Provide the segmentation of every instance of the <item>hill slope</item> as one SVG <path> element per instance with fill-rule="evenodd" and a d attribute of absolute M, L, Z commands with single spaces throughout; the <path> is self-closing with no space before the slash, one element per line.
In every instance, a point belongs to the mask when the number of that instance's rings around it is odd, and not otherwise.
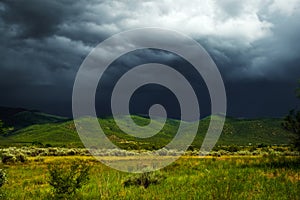
<path fill-rule="evenodd" d="M 40 124 L 52 123 L 63 122 L 69 120 L 68 118 L 52 115 L 44 113 L 34 110 L 29 110 L 21 108 L 0 107 L 0 118 L 4 123 L 7 127 L 8 126 L 14 127 L 14 130 L 18 130 L 31 125 Z"/>
<path fill-rule="evenodd" d="M 218 142 L 219 145 L 227 145 L 234 144 L 238 145 L 259 144 L 289 144 L 295 136 L 295 135 L 282 129 L 280 119 L 242 119 L 227 118 L 224 127 L 222 134 Z M 58 146 L 82 146 L 79 136 L 77 134 L 73 121 L 54 122 L 55 123 L 42 123 L 28 126 L 0 138 L 0 145 L 7 145 L 12 146 L 20 144 L 36 142 Z M 127 134 L 124 134 L 117 126 L 112 118 L 104 118 L 98 120 L 102 128 L 111 141 L 122 148 L 133 149 L 145 148 L 146 149 L 156 149 L 162 147 L 172 140 L 177 131 L 180 121 L 171 119 L 168 119 L 163 129 L 157 134 L 149 138 L 136 138 Z M 192 145 L 200 148 L 210 120 L 209 117 L 200 121 L 197 135 Z M 141 125 L 145 125 L 149 123 L 149 119 L 138 116 L 132 116 L 135 122 Z M 184 122 L 188 125 L 185 130 L 188 135 L 191 132 L 190 127 L 195 126 L 195 124 Z M 120 123 L 126 124 L 129 116 L 125 116 Z M 155 122 L 157 126 L 161 126 L 160 121 Z M 37 117 L 41 116 L 42 120 L 45 115 L 43 114 Z M 39 119 L 41 123 L 43 121 Z"/>

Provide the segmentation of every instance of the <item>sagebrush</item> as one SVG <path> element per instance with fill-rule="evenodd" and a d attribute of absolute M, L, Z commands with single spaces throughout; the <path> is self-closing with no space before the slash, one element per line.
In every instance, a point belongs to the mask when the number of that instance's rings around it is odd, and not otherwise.
<path fill-rule="evenodd" d="M 77 161 L 73 161 L 71 165 L 67 166 L 66 167 L 66 163 L 57 163 L 50 165 L 48 165 L 49 174 L 49 178 L 48 182 L 52 187 L 53 191 L 53 195 L 56 197 L 68 197 L 74 195 L 78 190 L 82 188 L 82 186 L 88 183 L 89 179 L 89 174 L 90 166 L 83 161 L 81 160 L 75 160 Z"/>

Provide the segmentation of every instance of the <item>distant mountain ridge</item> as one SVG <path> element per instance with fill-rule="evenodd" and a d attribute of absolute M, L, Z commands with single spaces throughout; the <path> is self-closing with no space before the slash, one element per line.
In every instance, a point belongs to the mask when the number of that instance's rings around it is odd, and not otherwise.
<path fill-rule="evenodd" d="M 5 126 L 13 126 L 15 131 L 26 127 L 31 125 L 38 124 L 54 123 L 63 122 L 71 119 L 63 117 L 47 114 L 39 111 L 37 110 L 30 110 L 22 108 L 16 108 L 6 107 L 0 106 L 0 120 L 4 121 Z"/>
<path fill-rule="evenodd" d="M 0 119 L 5 120 L 18 113 L 25 111 L 29 111 L 29 110 L 22 108 L 16 108 L 8 107 L 0 106 Z"/>
<path fill-rule="evenodd" d="M 0 107 L 0 118 L 9 125 L 15 127 L 14 131 L 4 135 L 0 135 L 0 146 L 6 146 L 27 145 L 33 143 L 39 143 L 44 145 L 49 144 L 53 146 L 83 146 L 76 130 L 73 120 L 63 117 L 48 114 L 33 110 L 28 110 L 20 108 L 12 108 Z M 263 118 L 257 119 L 240 119 L 227 117 L 224 126 L 222 134 L 218 141 L 218 145 L 234 145 L 265 144 L 269 145 L 280 144 L 290 144 L 295 136 L 294 134 L 283 129 L 281 125 L 282 119 Z M 177 132 L 178 127 L 181 121 L 173 119 L 168 119 L 162 130 L 154 136 L 149 138 L 142 138 L 134 137 L 123 132 L 120 129 L 115 123 L 112 117 L 99 118 L 99 122 L 107 137 L 114 143 L 122 148 L 131 149 L 157 149 L 162 147 L 169 143 L 174 137 Z M 199 121 L 199 129 L 192 145 L 198 148 L 200 147 L 207 130 L 211 117 L 218 120 L 218 116 L 210 116 Z M 120 122 L 126 125 L 129 118 L 130 117 L 139 125 L 147 125 L 149 122 L 149 118 L 140 116 L 126 116 Z M 187 134 L 191 134 L 191 128 L 197 122 L 182 122 L 190 125 L 184 130 Z M 161 122 L 157 121 L 154 124 L 161 126 Z"/>

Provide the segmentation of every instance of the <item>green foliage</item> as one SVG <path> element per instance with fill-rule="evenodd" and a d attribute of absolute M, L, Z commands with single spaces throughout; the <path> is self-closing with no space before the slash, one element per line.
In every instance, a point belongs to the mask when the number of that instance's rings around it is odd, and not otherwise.
<path fill-rule="evenodd" d="M 131 176 L 126 179 L 123 183 L 123 184 L 125 187 L 132 186 L 141 186 L 145 188 L 145 189 L 149 187 L 149 185 L 153 184 L 157 184 L 162 181 L 162 180 L 166 178 L 166 177 L 161 174 L 162 173 L 156 172 L 146 172 L 140 174 Z"/>
<path fill-rule="evenodd" d="M 7 181 L 6 171 L 2 169 L 0 169 L 0 199 L 7 199 L 6 194 L 6 192 L 1 188 Z"/>
<path fill-rule="evenodd" d="M 296 138 L 294 143 L 296 148 L 299 150 L 300 150 L 300 111 L 291 110 L 289 113 L 290 114 L 286 116 L 282 125 L 285 129 L 292 132 L 296 134 Z M 296 91 L 296 96 L 300 98 L 300 86 Z M 300 80 L 299 83 L 300 85 Z"/>
<path fill-rule="evenodd" d="M 44 147 L 44 146 L 41 142 L 35 141 L 34 141 L 30 144 L 33 146 L 40 147 Z"/>
<path fill-rule="evenodd" d="M 295 137 L 293 133 L 286 130 L 281 126 L 282 120 L 280 119 L 253 119 L 249 120 L 241 119 L 227 118 L 224 127 L 222 134 L 218 142 L 218 145 L 247 145 L 251 143 L 254 145 L 261 143 L 269 145 L 276 144 L 288 144 L 291 142 L 291 138 Z M 67 147 L 83 147 L 80 139 L 76 131 L 73 121 L 68 121 L 66 122 L 44 124 L 37 124 L 16 131 L 3 137 L 0 136 L 0 145 L 4 146 L 27 145 L 37 141 L 43 145 L 60 147 L 64 145 Z M 177 132 L 179 121 L 171 119 L 168 119 L 162 130 L 159 133 L 152 137 L 146 138 L 140 138 L 134 137 L 129 134 L 124 134 L 117 126 L 112 118 L 99 119 L 99 123 L 110 140 L 122 149 L 133 150 L 140 150 L 144 149 L 149 150 L 160 149 L 170 142 L 174 137 Z M 205 118 L 200 121 L 198 132 L 192 145 L 192 149 L 199 149 L 201 145 L 211 118 Z M 134 116 L 134 120 L 142 125 L 147 123 L 148 119 L 138 116 Z M 194 123 L 188 124 L 188 126 L 184 130 L 188 135 L 191 131 L 190 127 L 194 125 Z M 123 122 L 125 124 L 127 123 L 128 117 L 124 117 Z M 156 123 L 160 126 L 160 122 Z"/>
<path fill-rule="evenodd" d="M 112 169 L 92 159 L 85 159 L 93 166 L 90 171 L 90 179 L 88 183 L 73 196 L 63 198 L 68 199 L 99 199 L 103 200 L 118 199 L 128 199 L 132 200 L 149 199 L 203 199 L 207 200 L 218 199 L 269 199 L 284 200 L 299 199 L 299 166 L 299 153 L 298 156 L 289 156 L 285 158 L 280 156 L 246 156 L 242 157 L 234 156 L 214 157 L 213 159 L 209 157 L 200 158 L 190 157 L 182 157 L 175 162 L 155 173 L 159 173 L 166 178 L 162 180 L 157 184 L 151 184 L 146 190 L 143 186 L 135 185 L 124 187 L 124 180 L 128 180 L 128 176 L 135 177 L 141 176 L 141 174 L 131 175 L 127 173 Z M 7 199 L 11 200 L 28 199 L 54 199 L 54 196 L 49 195 L 49 190 L 53 187 L 48 184 L 45 172 L 49 163 L 64 162 L 61 168 L 66 169 L 73 162 L 74 158 L 66 157 L 56 157 L 47 157 L 44 163 L 29 162 L 27 165 L 15 165 L 6 169 L 9 176 L 9 181 L 1 188 L 6 191 Z"/>
<path fill-rule="evenodd" d="M 71 165 L 67 168 L 64 163 L 60 163 L 56 164 L 48 165 L 49 174 L 49 178 L 48 183 L 52 186 L 55 198 L 68 198 L 75 194 L 77 190 L 81 189 L 83 185 L 87 184 L 89 180 L 89 174 L 90 166 L 83 161 L 81 160 L 76 160 L 78 161 L 73 161 Z"/>
<path fill-rule="evenodd" d="M 0 169 L 0 189 L 7 181 L 6 172 L 2 169 Z"/>
<path fill-rule="evenodd" d="M 300 133 L 300 111 L 291 110 L 288 116 L 286 116 L 283 123 L 282 124 L 284 128 L 295 133 L 299 135 Z"/>
<path fill-rule="evenodd" d="M 3 126 L 3 122 L 4 121 L 0 120 L 0 134 L 3 134 L 4 133 Z"/>
<path fill-rule="evenodd" d="M 232 144 L 234 145 L 222 146 L 216 146 L 212 149 L 216 151 L 223 150 L 230 152 L 237 152 L 242 149 L 241 148 L 241 147 L 237 145 L 236 145 Z"/>
<path fill-rule="evenodd" d="M 1 158 L 2 163 L 7 164 L 11 164 L 19 162 L 24 163 L 27 161 L 27 156 L 24 154 L 20 152 L 17 152 L 13 153 L 2 153 Z"/>

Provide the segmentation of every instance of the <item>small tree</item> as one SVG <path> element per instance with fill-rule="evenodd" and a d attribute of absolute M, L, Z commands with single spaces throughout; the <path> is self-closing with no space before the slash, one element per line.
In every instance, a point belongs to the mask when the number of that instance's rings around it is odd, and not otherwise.
<path fill-rule="evenodd" d="M 300 111 L 291 110 L 288 116 L 286 116 L 283 123 L 282 124 L 285 129 L 294 133 L 295 133 L 297 138 L 296 139 L 294 143 L 295 147 L 300 150 Z"/>
<path fill-rule="evenodd" d="M 289 114 L 284 118 L 284 122 L 282 124 L 285 129 L 294 133 L 295 133 L 297 138 L 296 139 L 294 143 L 295 147 L 299 150 L 300 150 L 300 111 L 292 110 L 291 110 Z M 300 97 L 300 87 L 296 90 L 296 94 L 299 99 Z M 300 85 L 300 80 L 299 83 Z"/>
<path fill-rule="evenodd" d="M 87 184 L 87 183 L 89 179 L 89 173 L 90 167 L 83 161 L 76 160 L 70 165 L 72 166 L 66 167 L 64 163 L 62 163 L 51 165 L 48 166 L 50 176 L 48 181 L 49 183 L 53 188 L 55 198 L 69 198 L 77 192 L 77 190 L 81 189 L 83 185 Z"/>
<path fill-rule="evenodd" d="M 3 134 L 4 133 L 3 122 L 4 121 L 0 120 L 0 134 Z"/>

